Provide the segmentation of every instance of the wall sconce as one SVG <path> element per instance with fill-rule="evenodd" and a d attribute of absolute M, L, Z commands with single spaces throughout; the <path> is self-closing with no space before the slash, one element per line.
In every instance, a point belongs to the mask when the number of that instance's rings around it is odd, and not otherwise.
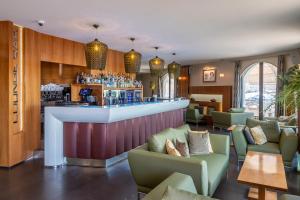
<path fill-rule="evenodd" d="M 179 76 L 178 79 L 178 80 L 182 81 L 180 80 L 187 80 L 187 77 L 185 76 Z"/>
<path fill-rule="evenodd" d="M 223 78 L 225 76 L 224 73 L 220 73 L 219 76 L 219 77 Z"/>

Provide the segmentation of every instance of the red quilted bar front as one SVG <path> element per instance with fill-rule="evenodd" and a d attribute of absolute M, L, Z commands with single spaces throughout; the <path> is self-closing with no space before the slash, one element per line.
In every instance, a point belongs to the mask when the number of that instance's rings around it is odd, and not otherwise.
<path fill-rule="evenodd" d="M 152 135 L 170 127 L 174 128 L 183 125 L 183 109 L 178 109 L 178 110 L 155 114 L 111 123 L 104 124 L 102 123 L 88 123 L 66 122 L 64 124 L 64 156 L 71 158 L 96 159 L 108 159 L 120 154 L 121 154 L 147 142 L 147 139 Z"/>

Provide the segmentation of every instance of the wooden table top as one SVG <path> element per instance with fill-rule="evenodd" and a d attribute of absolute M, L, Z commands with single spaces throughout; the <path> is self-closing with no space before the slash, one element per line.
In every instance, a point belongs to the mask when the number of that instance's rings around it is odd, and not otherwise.
<path fill-rule="evenodd" d="M 283 161 L 281 154 L 274 154 L 249 151 L 248 151 L 247 155 L 239 175 L 238 178 L 238 182 L 260 187 L 261 186 L 272 189 L 281 190 L 285 191 L 288 189 L 286 179 Z"/>

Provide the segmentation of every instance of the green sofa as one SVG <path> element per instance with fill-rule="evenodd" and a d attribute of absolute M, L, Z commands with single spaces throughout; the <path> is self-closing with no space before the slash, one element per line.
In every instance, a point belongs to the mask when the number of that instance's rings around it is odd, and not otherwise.
<path fill-rule="evenodd" d="M 298 144 L 298 138 L 296 134 L 293 129 L 289 128 L 280 129 L 277 121 L 261 121 L 253 119 L 247 119 L 246 124 L 249 128 L 256 127 L 254 126 L 260 125 L 266 135 L 268 142 L 262 145 L 254 145 L 248 144 L 243 132 L 244 126 L 237 126 L 232 132 L 233 140 L 235 147 L 236 152 L 238 156 L 238 161 L 244 160 L 246 155 L 247 151 L 253 151 L 264 152 L 269 153 L 282 154 L 283 160 L 286 166 L 291 166 L 292 161 L 297 150 Z"/>
<path fill-rule="evenodd" d="M 212 114 L 213 125 L 213 129 L 215 128 L 226 129 L 233 125 L 245 125 L 246 123 L 246 119 L 248 118 L 252 118 L 254 115 L 254 113 L 246 112 L 225 112 L 213 111 Z"/>
<path fill-rule="evenodd" d="M 197 191 L 192 178 L 191 176 L 175 172 L 167 178 L 157 186 L 144 197 L 143 200 L 161 200 L 168 186 L 172 186 L 174 188 L 181 190 L 187 191 L 192 193 L 197 194 Z M 197 195 L 198 198 L 202 200 L 213 200 L 212 198 L 200 195 Z"/>
<path fill-rule="evenodd" d="M 189 175 L 193 178 L 198 194 L 201 194 L 205 196 L 211 196 L 215 191 L 221 180 L 226 174 L 229 163 L 229 137 L 225 135 L 221 135 L 211 134 L 210 137 L 212 148 L 214 152 L 208 155 L 193 155 L 189 158 L 172 156 L 166 154 L 165 143 L 166 139 L 172 140 L 179 137 L 186 137 L 189 126 L 185 125 L 176 129 L 169 128 L 149 138 L 148 143 L 128 152 L 128 159 L 131 171 L 137 185 L 139 193 L 148 193 L 173 173 L 177 172 Z M 153 143 L 160 145 L 161 152 L 157 152 L 149 151 L 148 147 L 152 148 Z"/>

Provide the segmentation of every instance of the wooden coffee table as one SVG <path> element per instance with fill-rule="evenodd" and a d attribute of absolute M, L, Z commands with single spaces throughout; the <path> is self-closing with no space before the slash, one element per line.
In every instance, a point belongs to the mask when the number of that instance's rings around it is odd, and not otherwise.
<path fill-rule="evenodd" d="M 252 186 L 249 191 L 248 195 L 248 199 L 257 199 L 262 200 L 277 199 L 277 193 L 268 189 L 275 190 L 280 190 L 287 191 L 288 188 L 287 185 L 284 166 L 281 154 L 274 154 L 248 151 L 247 155 L 238 177 L 238 182 Z"/>

